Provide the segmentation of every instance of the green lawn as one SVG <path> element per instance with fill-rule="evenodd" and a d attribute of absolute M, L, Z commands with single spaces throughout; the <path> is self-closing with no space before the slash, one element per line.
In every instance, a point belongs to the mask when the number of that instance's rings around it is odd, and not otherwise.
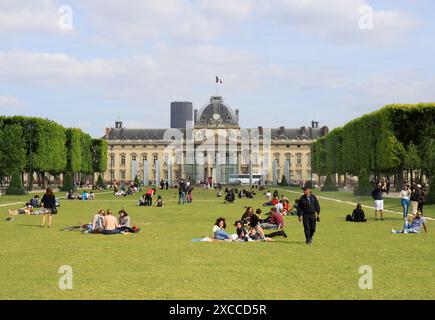
<path fill-rule="evenodd" d="M 5 222 L 8 207 L 1 206 L 10 202 L 23 201 L 28 197 L 0 197 L 0 258 L 2 262 L 0 276 L 0 299 L 435 299 L 435 242 L 431 228 L 434 223 L 429 221 L 429 235 L 390 235 L 391 228 L 401 228 L 402 222 L 400 215 L 388 214 L 385 221 L 370 221 L 365 224 L 346 223 L 344 218 L 353 208 L 349 205 L 321 199 L 322 217 L 313 246 L 305 246 L 302 225 L 293 217 L 286 217 L 286 230 L 289 238 L 269 243 L 192 243 L 192 238 L 211 235 L 211 227 L 217 217 L 226 216 L 231 233 L 233 221 L 241 217 L 245 206 L 259 207 L 264 200 L 261 194 L 256 199 L 239 201 L 231 205 L 224 205 L 222 200 L 216 198 L 214 192 L 195 191 L 193 205 L 180 206 L 176 205 L 176 191 L 161 192 L 167 202 L 167 208 L 141 208 L 136 206 L 136 198 L 115 198 L 110 194 L 97 194 L 97 201 L 62 201 L 62 205 L 51 229 L 38 227 L 41 216 L 18 216 L 14 222 Z M 86 223 L 99 208 L 118 210 L 125 207 L 135 223 L 143 229 L 139 234 L 109 236 L 97 235 L 83 235 L 77 232 L 60 232 L 59 228 L 77 224 L 81 218 Z M 58 268 L 63 265 L 70 265 L 74 273 L 74 289 L 62 291 L 58 287 Z M 361 290 L 358 285 L 360 276 L 359 267 L 363 265 L 370 265 L 373 269 L 374 290 Z M 434 216 L 433 206 L 427 212 Z M 296 197 L 288 193 L 290 200 Z"/>

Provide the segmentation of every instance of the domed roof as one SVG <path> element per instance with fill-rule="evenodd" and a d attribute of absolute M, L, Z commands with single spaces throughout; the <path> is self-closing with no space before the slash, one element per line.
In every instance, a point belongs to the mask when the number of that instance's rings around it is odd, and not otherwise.
<path fill-rule="evenodd" d="M 228 106 L 223 103 L 222 97 L 216 96 L 211 97 L 209 103 L 199 110 L 196 116 L 195 121 L 195 125 L 212 126 L 218 127 L 221 126 L 238 126 L 238 115 Z"/>

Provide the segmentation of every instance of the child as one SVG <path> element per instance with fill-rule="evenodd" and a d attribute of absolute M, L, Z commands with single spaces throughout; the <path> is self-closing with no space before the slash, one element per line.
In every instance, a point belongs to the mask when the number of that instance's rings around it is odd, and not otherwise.
<path fill-rule="evenodd" d="M 189 192 L 188 192 L 186 200 L 187 200 L 187 203 L 192 203 L 193 199 L 192 192 L 190 189 Z"/>
<path fill-rule="evenodd" d="M 161 196 L 159 195 L 156 202 L 156 207 L 164 207 L 165 205 L 165 203 Z"/>

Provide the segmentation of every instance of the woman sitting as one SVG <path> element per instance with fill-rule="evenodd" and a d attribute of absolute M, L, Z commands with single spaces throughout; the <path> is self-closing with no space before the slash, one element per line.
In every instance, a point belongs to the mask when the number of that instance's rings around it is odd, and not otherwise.
<path fill-rule="evenodd" d="M 97 214 L 95 214 L 93 218 L 92 223 L 88 224 L 86 229 L 85 233 L 102 233 L 102 232 L 104 229 L 105 216 L 106 214 L 104 210 L 100 210 Z"/>
<path fill-rule="evenodd" d="M 254 209 L 252 207 L 248 207 L 245 212 L 241 218 L 241 221 L 244 226 L 245 226 L 249 225 L 250 221 L 251 218 L 254 213 Z"/>
<path fill-rule="evenodd" d="M 226 223 L 224 218 L 218 218 L 215 223 L 213 227 L 213 232 L 215 241 L 216 240 L 229 240 L 231 239 L 229 234 L 225 231 L 226 227 Z"/>

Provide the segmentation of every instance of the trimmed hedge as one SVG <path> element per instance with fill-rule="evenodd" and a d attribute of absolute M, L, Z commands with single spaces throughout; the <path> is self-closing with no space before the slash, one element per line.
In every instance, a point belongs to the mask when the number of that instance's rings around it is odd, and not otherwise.
<path fill-rule="evenodd" d="M 73 181 L 72 174 L 70 173 L 65 173 L 63 179 L 63 185 L 61 189 L 61 191 L 69 192 L 70 191 L 75 189 L 75 186 Z"/>
<path fill-rule="evenodd" d="M 15 171 L 12 175 L 10 183 L 6 191 L 6 195 L 24 195 L 27 193 L 26 192 L 23 186 L 21 174 L 17 171 Z"/>
<path fill-rule="evenodd" d="M 324 192 L 329 192 L 338 191 L 339 189 L 334 183 L 330 174 L 329 173 L 326 177 L 325 183 L 324 184 L 321 188 L 321 191 Z"/>

